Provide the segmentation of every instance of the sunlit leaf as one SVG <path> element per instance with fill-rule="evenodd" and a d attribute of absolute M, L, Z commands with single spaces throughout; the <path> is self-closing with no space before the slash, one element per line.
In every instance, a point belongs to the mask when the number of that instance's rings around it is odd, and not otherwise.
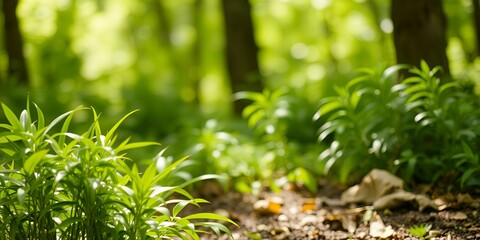
<path fill-rule="evenodd" d="M 4 113 L 7 119 L 11 125 L 14 129 L 15 130 L 20 131 L 24 130 L 22 128 L 22 125 L 18 119 L 15 115 L 10 108 L 9 108 L 4 104 L 2 103 L 1 105 Z"/>
<path fill-rule="evenodd" d="M 44 157 L 49 151 L 50 150 L 42 150 L 33 154 L 26 160 L 25 160 L 23 168 L 26 174 L 28 175 L 32 175 L 36 166 Z"/>

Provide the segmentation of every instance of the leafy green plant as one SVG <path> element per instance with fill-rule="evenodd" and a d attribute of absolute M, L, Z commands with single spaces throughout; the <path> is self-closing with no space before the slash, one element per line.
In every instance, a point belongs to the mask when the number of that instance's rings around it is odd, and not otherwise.
<path fill-rule="evenodd" d="M 402 135 L 402 130 L 405 125 L 403 121 L 404 112 L 402 108 L 405 101 L 394 89 L 394 84 L 397 72 L 406 66 L 393 66 L 384 71 L 368 69 L 361 69 L 362 75 L 354 79 L 343 87 L 336 87 L 337 95 L 323 99 L 319 110 L 314 114 L 314 119 L 323 123 L 319 129 L 319 140 L 323 142 L 330 141 L 330 146 L 319 156 L 324 163 L 324 173 L 329 173 L 333 168 L 338 175 L 339 180 L 343 182 L 347 181 L 349 176 L 361 176 L 374 167 L 387 168 L 389 159 L 395 156 L 400 150 L 401 142 L 405 140 Z"/>
<path fill-rule="evenodd" d="M 298 126 L 294 126 L 293 123 L 299 123 L 293 119 L 301 116 L 298 111 L 306 108 L 299 104 L 299 98 L 289 93 L 286 89 L 281 88 L 274 91 L 264 90 L 263 93 L 253 92 L 241 92 L 235 93 L 235 98 L 253 101 L 242 112 L 243 117 L 247 119 L 248 126 L 253 129 L 258 142 L 265 146 L 266 152 L 273 153 L 272 161 L 271 173 L 279 172 L 288 174 L 287 179 L 305 186 L 312 192 L 316 192 L 317 188 L 315 178 L 312 172 L 303 167 L 305 163 L 301 161 L 297 162 L 295 155 L 299 155 L 302 153 L 297 148 L 293 141 L 289 140 L 289 132 L 293 129 L 298 129 Z M 306 124 L 302 128 L 309 129 Z M 270 185 L 275 188 L 273 181 Z M 266 170 L 257 169 L 261 172 Z"/>
<path fill-rule="evenodd" d="M 462 88 L 458 82 L 441 82 L 437 75 L 441 69 L 437 67 L 432 69 L 423 61 L 420 68 L 410 68 L 411 76 L 397 84 L 397 72 L 408 67 L 398 65 L 382 70 L 364 70 L 361 76 L 354 79 L 345 86 L 336 88 L 337 95 L 324 99 L 314 118 L 323 123 L 319 130 L 319 140 L 331 145 L 319 156 L 324 163 L 324 173 L 335 173 L 341 182 L 361 176 L 373 168 L 390 169 L 408 181 L 415 180 L 435 182 L 440 178 L 452 178 L 459 181 L 462 186 L 478 184 L 474 180 L 478 173 L 478 160 L 472 150 L 479 142 L 478 138 L 480 118 L 478 96 Z"/>
<path fill-rule="evenodd" d="M 423 240 L 424 238 L 425 240 L 425 235 L 429 232 L 432 226 L 431 224 L 424 224 L 422 225 L 417 225 L 413 226 L 406 230 L 409 232 L 409 233 Z"/>
<path fill-rule="evenodd" d="M 211 213 L 201 213 L 182 216 L 182 210 L 188 205 L 198 205 L 207 201 L 192 196 L 183 188 L 198 181 L 219 178 L 213 175 L 205 175 L 189 179 L 178 185 L 172 184 L 183 164 L 188 160 L 184 158 L 175 161 L 163 156 L 163 151 L 154 158 L 144 172 L 140 172 L 135 162 L 127 157 L 128 150 L 159 144 L 152 142 L 132 142 L 128 139 L 118 143 L 116 131 L 120 125 L 132 112 L 123 117 L 108 132 L 103 132 L 99 123 L 99 115 L 92 109 L 93 121 L 88 130 L 81 134 L 67 131 L 75 113 L 89 109 L 80 107 L 61 115 L 48 124 L 41 109 L 35 104 L 37 119 L 33 120 L 29 102 L 18 118 L 6 105 L 2 104 L 3 111 L 9 123 L 0 124 L 0 171 L 0 239 L 142 239 L 165 238 L 199 239 L 199 233 L 204 232 L 206 227 L 216 234 L 223 232 L 230 234 L 230 230 L 216 220 L 236 224 L 227 218 Z M 56 132 L 57 124 L 60 130 Z"/>

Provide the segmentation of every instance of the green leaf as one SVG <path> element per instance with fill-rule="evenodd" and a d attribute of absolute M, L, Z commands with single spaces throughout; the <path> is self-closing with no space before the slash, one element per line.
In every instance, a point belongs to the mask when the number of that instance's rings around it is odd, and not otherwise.
<path fill-rule="evenodd" d="M 122 122 L 131 115 L 140 110 L 135 110 L 131 112 L 122 117 L 107 133 L 105 139 L 106 144 L 109 143 L 113 136 L 113 135 Z"/>
<path fill-rule="evenodd" d="M 474 173 L 479 172 L 480 172 L 480 169 L 476 168 L 469 168 L 471 169 L 467 169 L 462 175 L 460 180 L 460 184 L 462 188 L 463 188 L 466 182 L 471 178 Z"/>
<path fill-rule="evenodd" d="M 115 149 L 115 152 L 118 153 L 131 149 L 135 149 L 150 146 L 159 146 L 162 144 L 155 142 L 134 142 L 136 143 L 131 143 L 120 146 Z"/>
<path fill-rule="evenodd" d="M 18 200 L 21 205 L 23 205 L 24 199 L 25 199 L 27 195 L 27 191 L 23 188 L 18 188 L 17 190 L 17 194 Z"/>
<path fill-rule="evenodd" d="M 23 169 L 27 175 L 32 175 L 36 166 L 43 158 L 48 152 L 50 150 L 42 150 L 31 155 L 24 163 Z"/>
<path fill-rule="evenodd" d="M 183 200 L 178 203 L 173 207 L 172 212 L 173 216 L 176 217 L 187 205 L 191 203 L 191 201 Z"/>
<path fill-rule="evenodd" d="M 261 93 L 248 91 L 242 91 L 240 92 L 234 93 L 233 98 L 234 96 L 234 100 L 238 100 L 243 99 L 250 100 L 258 102 L 264 101 L 265 97 Z"/>
<path fill-rule="evenodd" d="M 18 119 L 10 108 L 4 104 L 2 102 L 1 106 L 2 104 L 3 111 L 6 117 L 10 124 L 13 128 L 14 130 L 21 131 L 23 130 L 22 125 Z"/>
<path fill-rule="evenodd" d="M 334 100 L 336 101 L 331 101 L 322 106 L 316 115 L 317 117 L 317 119 L 333 111 L 335 111 L 339 109 L 344 107 L 342 103 L 338 101 Z"/>
<path fill-rule="evenodd" d="M 20 122 L 22 126 L 23 131 L 29 131 L 30 129 L 31 121 L 29 115 L 29 113 L 25 110 L 23 110 L 20 115 Z"/>
<path fill-rule="evenodd" d="M 39 129 L 43 129 L 45 125 L 44 115 L 43 113 L 37 104 L 33 103 L 37 111 L 37 128 Z"/>
<path fill-rule="evenodd" d="M 75 109 L 62 114 L 53 120 L 47 127 L 43 133 L 43 135 L 45 135 L 58 123 L 66 117 L 74 113 L 74 112 L 87 109 L 88 108 L 82 107 L 77 107 Z"/>
<path fill-rule="evenodd" d="M 188 220 L 199 219 L 204 219 L 215 220 L 224 221 L 232 224 L 238 227 L 239 227 L 237 224 L 228 218 L 217 214 L 211 213 L 195 213 L 197 214 L 192 214 L 185 217 L 183 218 Z"/>
<path fill-rule="evenodd" d="M 288 178 L 293 181 L 301 185 L 304 185 L 311 193 L 315 193 L 319 190 L 318 189 L 316 178 L 312 173 L 301 167 L 298 167 L 292 172 L 288 175 Z"/>

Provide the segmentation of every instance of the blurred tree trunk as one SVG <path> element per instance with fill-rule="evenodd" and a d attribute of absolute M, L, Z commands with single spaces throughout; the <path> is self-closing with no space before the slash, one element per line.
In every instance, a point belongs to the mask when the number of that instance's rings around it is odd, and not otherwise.
<path fill-rule="evenodd" d="M 202 40 L 203 28 L 202 24 L 203 16 L 202 14 L 203 0 L 195 0 L 192 11 L 193 11 L 192 16 L 192 24 L 195 28 L 196 32 L 196 36 L 192 48 L 191 76 L 192 84 L 195 93 L 195 97 L 194 101 L 198 106 L 200 103 L 199 97 L 200 93 L 200 81 L 202 77 L 202 63 L 201 59 L 202 53 Z"/>
<path fill-rule="evenodd" d="M 476 39 L 476 50 L 475 54 L 476 56 L 480 56 L 480 0 L 472 0 L 474 9 L 474 23 Z"/>
<path fill-rule="evenodd" d="M 391 9 L 391 15 L 394 27 L 394 41 L 397 57 L 397 63 L 409 64 L 419 66 L 420 61 L 423 59 L 432 67 L 440 65 L 444 70 L 444 75 L 449 76 L 450 72 L 446 50 L 447 43 L 446 38 L 446 20 L 441 0 L 392 0 Z"/>
<path fill-rule="evenodd" d="M 225 23 L 226 45 L 226 53 L 228 72 L 231 84 L 232 92 L 245 91 L 260 91 L 264 88 L 260 78 L 257 56 L 258 48 L 255 42 L 254 35 L 253 24 L 251 14 L 251 7 L 248 0 L 222 0 L 223 11 Z M 234 104 L 234 109 L 235 113 L 240 114 L 246 104 L 245 102 L 236 100 Z"/>
<path fill-rule="evenodd" d="M 29 80 L 28 73 L 27 69 L 26 62 L 23 51 L 23 42 L 19 27 L 19 22 L 16 13 L 16 11 L 19 0 L 2 0 L 2 7 L 4 18 L 4 27 L 5 31 L 4 35 L 5 47 L 7 55 L 8 62 L 7 79 L 12 80 L 14 79 L 28 86 Z"/>

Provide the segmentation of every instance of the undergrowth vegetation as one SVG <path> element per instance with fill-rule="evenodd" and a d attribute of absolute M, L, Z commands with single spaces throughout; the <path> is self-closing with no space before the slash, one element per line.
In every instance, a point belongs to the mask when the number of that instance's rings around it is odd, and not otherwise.
<path fill-rule="evenodd" d="M 231 179 L 234 189 L 244 192 L 256 192 L 265 187 L 276 190 L 288 182 L 302 186 L 312 192 L 316 192 L 318 179 L 325 176 L 342 183 L 353 183 L 374 168 L 386 169 L 401 177 L 408 183 L 420 182 L 437 183 L 441 180 L 454 186 L 469 187 L 480 185 L 480 162 L 477 149 L 480 144 L 480 101 L 468 83 L 438 78 L 441 69 L 437 67 L 431 69 L 424 61 L 419 69 L 404 65 L 395 65 L 385 69 L 362 69 L 358 77 L 341 86 L 335 86 L 335 94 L 321 99 L 318 106 L 305 100 L 291 89 L 266 90 L 262 93 L 252 92 L 238 92 L 234 98 L 252 101 L 243 111 L 246 128 L 233 130 L 219 120 L 207 120 L 206 125 L 195 130 L 192 138 L 185 137 L 193 144 L 183 154 L 192 154 L 192 159 L 207 172 L 223 174 Z"/>
<path fill-rule="evenodd" d="M 349 82 L 346 86 L 337 88 L 338 96 L 324 99 L 322 105 L 314 117 L 323 123 L 319 130 L 320 141 L 330 141 L 330 147 L 321 154 L 321 158 L 325 163 L 325 172 L 332 171 L 338 175 L 340 181 L 347 181 L 350 176 L 360 176 L 375 167 L 389 169 L 409 181 L 413 180 L 434 183 L 441 179 L 452 181 L 461 186 L 479 185 L 478 178 L 480 173 L 478 151 L 480 128 L 479 99 L 470 89 L 455 81 L 443 81 L 436 75 L 441 69 L 437 67 L 432 69 L 423 61 L 420 69 L 410 69 L 411 76 L 396 84 L 399 70 L 405 70 L 406 66 L 394 66 L 382 71 L 365 70 L 363 75 Z"/>
<path fill-rule="evenodd" d="M 79 133 L 69 130 L 74 115 L 80 112 L 88 112 L 88 108 L 80 107 L 61 115 L 47 124 L 43 113 L 38 106 L 32 111 L 29 102 L 18 118 L 6 105 L 2 103 L 3 112 L 8 123 L 0 123 L 0 239 L 130 239 L 167 238 L 198 239 L 198 234 L 204 231 L 230 234 L 229 230 L 217 220 L 233 224 L 229 219 L 211 213 L 183 214 L 182 210 L 188 205 L 198 205 L 207 201 L 191 196 L 192 185 L 210 179 L 228 179 L 227 190 L 256 193 L 265 188 L 278 191 L 285 183 L 293 183 L 315 193 L 319 178 L 326 177 L 345 184 L 356 181 L 374 168 L 388 169 L 408 182 L 445 183 L 464 188 L 480 186 L 480 161 L 479 157 L 480 135 L 480 102 L 472 87 L 466 83 L 438 78 L 440 67 L 431 68 L 423 61 L 420 68 L 398 65 L 383 69 L 363 69 L 358 76 L 344 85 L 335 87 L 335 94 L 323 98 L 317 105 L 308 101 L 292 89 L 283 89 L 236 93 L 235 98 L 252 102 L 243 111 L 242 122 L 220 119 L 207 119 L 202 126 L 186 128 L 170 137 L 170 148 L 161 152 L 145 164 L 137 159 L 130 159 L 128 153 L 135 149 L 159 144 L 152 142 L 130 142 L 130 138 L 120 142 L 117 134 L 119 126 L 131 113 L 125 116 L 106 132 L 101 129 L 98 115 L 94 109 L 90 109 L 93 119 L 86 131 Z M 175 159 L 171 156 L 186 156 L 190 158 Z"/>
<path fill-rule="evenodd" d="M 218 234 L 231 232 L 219 221 L 234 223 L 227 218 L 211 213 L 181 214 L 186 206 L 207 203 L 202 199 L 193 197 L 185 188 L 193 183 L 208 179 L 217 179 L 217 175 L 204 175 L 194 178 L 188 178 L 188 174 L 181 174 L 183 168 L 190 161 L 185 158 L 176 160 L 163 156 L 163 150 L 141 171 L 134 160 L 128 158 L 128 152 L 133 149 L 158 145 L 154 142 L 131 142 L 129 138 L 122 141 L 118 140 L 116 132 L 121 123 L 133 112 L 125 116 L 106 132 L 100 128 L 99 115 L 92 107 L 93 120 L 89 128 L 83 133 L 70 132 L 69 127 L 75 113 L 89 109 L 80 107 L 59 116 L 47 124 L 42 110 L 35 104 L 35 112 L 31 110 L 29 102 L 18 118 L 6 105 L 2 104 L 3 112 L 8 122 L 0 124 L 0 239 L 152 239 L 162 238 L 199 239 L 199 233 L 210 232 Z M 32 113 L 36 113 L 37 118 L 33 119 Z"/>

